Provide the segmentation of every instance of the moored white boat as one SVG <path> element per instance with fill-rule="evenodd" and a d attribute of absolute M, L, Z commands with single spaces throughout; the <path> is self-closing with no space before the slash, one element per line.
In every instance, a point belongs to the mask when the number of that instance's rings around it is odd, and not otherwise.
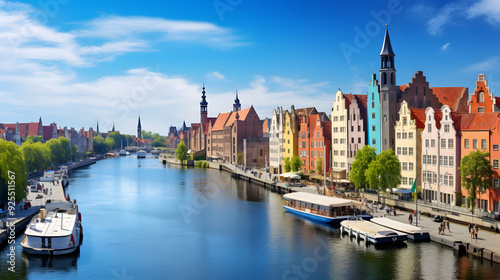
<path fill-rule="evenodd" d="M 388 228 L 374 223 L 370 221 L 358 220 L 351 220 L 347 221 L 341 221 L 341 233 L 347 232 L 350 236 L 354 236 L 364 240 L 368 243 L 378 244 L 397 243 L 406 241 L 408 236 L 404 233 L 394 230 Z"/>
<path fill-rule="evenodd" d="M 288 211 L 295 214 L 314 220 L 335 225 L 339 225 L 341 221 L 360 218 L 368 220 L 373 217 L 370 215 L 363 215 L 361 209 L 360 210 L 361 204 L 354 201 L 336 197 L 333 197 L 310 193 L 302 192 L 293 192 L 295 193 L 290 193 L 283 196 L 284 200 L 283 207 Z"/>
<path fill-rule="evenodd" d="M 127 154 L 126 150 L 123 150 L 123 149 L 119 151 L 119 156 L 126 156 Z"/>
<path fill-rule="evenodd" d="M 68 254 L 76 250 L 80 244 L 82 236 L 81 214 L 78 211 L 78 206 L 68 201 L 60 201 L 46 204 L 46 208 L 42 208 L 39 214 L 34 217 L 27 226 L 24 236 L 21 243 L 25 252 L 33 254 L 56 255 Z"/>
<path fill-rule="evenodd" d="M 137 152 L 137 158 L 145 158 L 146 156 L 146 152 L 143 150 L 141 150 Z"/>

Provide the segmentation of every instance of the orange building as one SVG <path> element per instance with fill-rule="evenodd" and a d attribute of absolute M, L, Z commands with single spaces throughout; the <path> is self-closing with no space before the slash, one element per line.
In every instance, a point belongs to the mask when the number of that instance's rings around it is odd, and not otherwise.
<path fill-rule="evenodd" d="M 487 86 L 487 82 L 484 74 L 479 74 L 476 83 L 476 87 L 474 91 L 474 94 L 470 96 L 469 107 L 469 113 L 485 113 L 494 112 L 499 110 L 497 102 L 499 98 L 492 96 L 494 95 L 490 92 L 490 88 Z"/>
<path fill-rule="evenodd" d="M 499 186 L 500 176 L 499 162 L 500 158 L 499 143 L 500 145 L 500 112 L 492 112 L 488 113 L 480 113 L 474 114 L 474 117 L 467 129 L 461 129 L 461 157 L 467 156 L 471 152 L 477 150 L 485 151 L 491 154 L 490 158 L 493 167 L 494 173 L 491 187 L 484 193 L 480 195 L 476 203 L 477 207 L 483 211 L 498 215 L 499 210 L 500 192 Z M 462 204 L 465 205 L 468 194 L 466 190 L 462 186 Z"/>
<path fill-rule="evenodd" d="M 299 132 L 298 134 L 299 154 L 303 164 L 302 168 L 305 173 L 310 173 L 311 171 L 316 169 L 317 162 L 321 157 L 323 168 L 326 167 L 327 176 L 330 171 L 330 158 L 329 156 L 331 144 L 331 122 L 325 113 L 317 113 L 307 116 L 299 116 Z M 325 150 L 326 152 L 326 158 L 325 155 Z"/>

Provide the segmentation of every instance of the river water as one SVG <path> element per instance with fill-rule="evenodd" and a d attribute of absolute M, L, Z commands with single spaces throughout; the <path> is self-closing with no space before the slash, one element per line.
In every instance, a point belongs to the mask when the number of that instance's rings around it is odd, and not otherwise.
<path fill-rule="evenodd" d="M 338 229 L 314 223 L 283 211 L 281 196 L 254 185 L 232 179 L 228 173 L 204 169 L 182 168 L 178 166 L 162 165 L 154 158 L 138 159 L 132 156 L 102 160 L 89 167 L 72 172 L 68 191 L 72 199 L 77 199 L 82 216 L 84 231 L 83 243 L 78 252 L 69 256 L 50 258 L 31 257 L 23 253 L 20 244 L 22 236 L 16 238 L 16 273 L 7 271 L 8 247 L 0 248 L 0 279 L 229 279 L 500 279 L 500 265 L 465 256 L 459 257 L 452 249 L 433 243 L 412 243 L 396 248 L 376 248 L 340 235 Z"/>

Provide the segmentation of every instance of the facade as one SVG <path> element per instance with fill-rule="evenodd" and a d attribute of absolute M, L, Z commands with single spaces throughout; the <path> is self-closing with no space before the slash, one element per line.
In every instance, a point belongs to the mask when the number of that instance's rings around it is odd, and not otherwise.
<path fill-rule="evenodd" d="M 271 173 L 275 174 L 279 174 L 283 173 L 283 129 L 284 119 L 283 110 L 280 106 L 276 109 L 273 109 L 270 125 L 269 136 L 269 164 Z"/>
<path fill-rule="evenodd" d="M 367 95 L 353 95 L 354 97 L 351 101 L 349 106 L 348 113 L 348 125 L 347 129 L 348 137 L 347 141 L 348 143 L 348 151 L 347 149 L 348 163 L 347 174 L 349 174 L 353 162 L 357 151 L 366 145 L 367 134 L 366 133 L 366 129 L 367 121 L 366 123 L 367 114 L 366 116 L 367 108 Z"/>
<path fill-rule="evenodd" d="M 353 94 L 349 95 L 343 94 L 341 90 L 338 90 L 336 94 L 331 115 L 332 135 L 332 171 L 336 179 L 347 179 L 348 157 L 347 153 L 348 149 L 348 123 L 349 107 L 351 102 L 354 98 Z"/>
<path fill-rule="evenodd" d="M 488 113 L 481 113 L 473 114 L 474 116 L 468 128 L 461 131 L 461 153 L 462 157 L 467 156 L 471 151 L 482 150 L 480 151 L 490 152 L 490 159 L 493 167 L 494 175 L 493 175 L 491 187 L 481 194 L 480 194 L 475 206 L 483 211 L 498 215 L 499 211 L 500 191 L 499 187 L 500 173 L 499 165 L 500 155 L 499 149 L 500 139 L 500 134 L 497 128 L 500 127 L 500 112 L 490 112 Z M 468 192 L 462 187 L 462 205 L 466 205 L 466 197 L 468 196 Z M 480 106 L 483 102 L 479 102 Z"/>
<path fill-rule="evenodd" d="M 396 137 L 395 154 L 397 155 L 401 165 L 401 173 L 402 179 L 400 187 L 407 188 L 411 188 L 415 179 L 417 180 L 417 185 L 422 187 L 421 172 L 421 154 L 422 150 L 421 135 L 423 128 L 424 130 L 426 116 L 425 113 L 425 109 L 417 108 L 410 108 L 407 102 L 403 100 L 399 112 L 399 118 L 396 123 L 395 130 Z"/>
<path fill-rule="evenodd" d="M 283 157 L 282 166 L 286 158 L 290 158 L 291 159 L 294 155 L 298 155 L 298 126 L 296 110 L 292 104 L 290 112 L 287 109 L 284 113 L 284 119 L 283 142 Z"/>
<path fill-rule="evenodd" d="M 381 142 L 381 110 L 379 85 L 376 78 L 376 74 L 372 74 L 372 79 L 371 79 L 368 91 L 367 112 L 367 143 L 370 147 L 375 148 L 377 153 L 379 153 L 382 151 Z"/>
<path fill-rule="evenodd" d="M 224 126 L 230 116 L 231 112 L 227 113 L 221 113 L 217 118 L 213 126 L 212 125 L 209 129 L 207 144 L 207 158 L 210 158 L 220 160 L 224 160 Z"/>
<path fill-rule="evenodd" d="M 329 156 L 331 133 L 331 122 L 325 113 L 312 114 L 312 115 L 299 117 L 299 143 L 298 152 L 303 164 L 302 168 L 305 173 L 314 173 L 318 162 L 318 159 L 321 158 L 323 167 L 322 171 L 326 163 L 326 173 L 330 172 L 329 168 L 330 164 Z"/>
<path fill-rule="evenodd" d="M 269 145 L 270 143 L 267 137 L 258 138 L 249 138 L 243 139 L 243 165 L 248 167 L 257 168 L 261 168 L 267 166 L 267 160 L 269 156 Z"/>
<path fill-rule="evenodd" d="M 474 94 L 470 96 L 469 105 L 469 113 L 486 113 L 499 111 L 497 100 L 491 92 L 489 87 L 487 86 L 487 82 L 484 74 L 479 74 L 476 83 L 476 87 L 474 90 Z"/>

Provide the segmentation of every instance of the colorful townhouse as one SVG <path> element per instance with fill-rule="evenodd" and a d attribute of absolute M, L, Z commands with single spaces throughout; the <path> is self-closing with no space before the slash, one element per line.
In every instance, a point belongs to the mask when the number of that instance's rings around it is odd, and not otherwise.
<path fill-rule="evenodd" d="M 348 160 L 348 164 L 347 173 L 349 173 L 357 151 L 366 145 L 367 136 L 366 132 L 367 118 L 366 111 L 367 103 L 367 95 L 354 95 L 349 105 L 348 125 L 347 129 L 348 133 L 348 148 L 347 152 Z"/>
<path fill-rule="evenodd" d="M 381 114 L 380 110 L 381 108 L 379 92 L 380 92 L 379 86 L 378 82 L 376 78 L 376 74 L 372 74 L 372 78 L 368 89 L 367 114 L 367 144 L 371 147 L 376 149 L 377 153 L 382 152 L 381 143 L 381 125 L 380 127 L 381 119 Z"/>
<path fill-rule="evenodd" d="M 461 157 L 461 131 L 469 127 L 474 115 L 470 114 L 466 114 L 452 113 L 450 106 L 444 105 L 439 111 L 429 107 L 425 110 L 426 116 L 425 127 L 422 133 L 422 191 L 426 200 L 449 205 L 460 205 L 462 200 L 459 168 Z"/>
<path fill-rule="evenodd" d="M 469 113 L 484 113 L 500 111 L 499 107 L 500 105 L 500 97 L 496 97 L 490 92 L 490 88 L 487 86 L 487 82 L 484 74 L 479 74 L 476 83 L 476 87 L 474 91 L 474 94 L 470 96 L 469 107 Z"/>
<path fill-rule="evenodd" d="M 325 113 L 321 112 L 321 113 L 314 114 L 307 116 L 299 116 L 299 139 L 298 137 L 299 143 L 298 152 L 303 164 L 302 168 L 305 173 L 314 173 L 318 162 L 318 159 L 321 158 L 323 171 L 326 163 L 326 175 L 327 177 L 330 171 L 329 167 L 330 165 L 329 155 L 331 134 L 331 124 L 330 120 Z"/>
<path fill-rule="evenodd" d="M 294 155 L 298 155 L 298 124 L 296 111 L 293 104 L 290 111 L 286 110 L 284 113 L 283 137 L 283 157 L 282 166 L 286 158 L 290 158 L 291 159 Z"/>
<path fill-rule="evenodd" d="M 411 188 L 415 179 L 417 180 L 417 185 L 422 187 L 421 172 L 421 157 L 422 147 L 421 134 L 425 126 L 425 122 L 426 118 L 425 109 L 419 108 L 410 108 L 407 102 L 403 101 L 400 107 L 399 114 L 399 118 L 396 122 L 395 131 L 396 136 L 395 153 L 400 161 L 402 178 L 400 187 L 405 188 Z"/>
<path fill-rule="evenodd" d="M 269 135 L 269 164 L 271 173 L 275 174 L 279 174 L 283 173 L 283 141 L 284 117 L 283 110 L 280 106 L 276 109 L 273 109 L 270 126 Z"/>

